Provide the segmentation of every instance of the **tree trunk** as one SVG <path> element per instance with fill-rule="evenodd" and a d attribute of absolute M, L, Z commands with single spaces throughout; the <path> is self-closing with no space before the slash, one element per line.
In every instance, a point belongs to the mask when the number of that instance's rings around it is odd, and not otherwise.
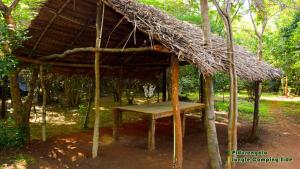
<path fill-rule="evenodd" d="M 288 76 L 286 76 L 285 81 L 284 93 L 286 97 L 289 97 L 288 84 Z"/>
<path fill-rule="evenodd" d="M 3 79 L 3 84 L 1 88 L 2 92 L 1 90 L 2 95 L 1 96 L 1 119 L 6 119 L 6 101 L 7 97 L 6 99 L 7 93 L 7 88 L 8 90 L 7 86 L 8 82 L 7 77 L 6 75 Z"/>
<path fill-rule="evenodd" d="M 11 101 L 13 109 L 13 115 L 15 119 L 16 123 L 16 125 L 19 129 L 25 136 L 25 142 L 26 142 L 30 141 L 29 120 L 30 111 L 34 92 L 35 84 L 37 77 L 38 72 L 37 69 L 34 69 L 30 83 L 30 90 L 26 99 L 24 103 L 22 101 L 19 89 L 19 84 L 17 79 L 19 71 L 17 68 L 16 70 L 12 71 L 9 76 L 11 95 Z M 15 1 L 12 3 L 14 4 L 9 7 L 5 6 L 2 1 L 0 1 L 1 5 L 4 8 L 1 8 L 1 12 L 7 25 L 9 32 L 10 37 L 11 35 L 12 37 L 15 32 L 16 28 L 16 23 L 15 23 L 11 14 L 11 11 L 14 10 L 17 5 L 19 1 Z M 3 46 L 3 53 L 11 55 L 12 53 L 11 48 L 7 42 Z"/>
<path fill-rule="evenodd" d="M 40 68 L 40 79 L 43 97 L 41 98 L 43 98 L 42 107 L 42 141 L 46 142 L 46 109 L 47 95 L 45 83 L 45 79 L 44 74 L 43 65 L 41 65 Z"/>
<path fill-rule="evenodd" d="M 162 91 L 162 95 L 163 93 L 162 100 L 164 102 L 166 102 L 167 98 L 167 74 L 166 76 L 167 72 L 166 68 L 163 68 L 163 76 Z"/>
<path fill-rule="evenodd" d="M 251 134 L 249 140 L 252 141 L 256 140 L 258 137 L 258 132 L 259 116 L 259 103 L 261 91 L 261 82 L 255 82 L 255 100 L 254 107 L 253 120 L 253 124 Z"/>
<path fill-rule="evenodd" d="M 94 90 L 93 91 L 94 85 L 91 85 L 90 91 L 89 95 L 88 108 L 86 112 L 84 122 L 84 126 L 83 124 L 84 129 L 87 129 L 88 127 L 89 116 L 91 109 L 91 107 L 94 95 L 93 96 Z M 93 83 L 92 81 L 91 83 Z"/>
<path fill-rule="evenodd" d="M 204 90 L 205 92 L 204 82 L 205 84 L 203 75 L 200 71 L 199 69 L 199 83 L 200 81 L 199 88 L 199 101 L 200 103 L 204 103 L 205 101 L 205 93 Z M 202 108 L 202 121 L 204 128 L 205 126 L 205 108 Z"/>
<path fill-rule="evenodd" d="M 210 163 L 210 167 L 213 169 L 221 169 L 222 167 L 222 163 L 218 144 L 217 133 L 215 125 L 214 101 L 213 94 L 213 81 L 212 77 L 207 77 L 203 78 L 202 74 L 200 79 L 201 83 L 201 92 L 202 94 L 201 101 L 205 103 L 205 108 L 204 115 L 201 117 L 205 117 L 203 119 L 205 126 L 207 136 L 208 152 Z M 209 46 L 210 24 L 209 17 L 208 12 L 209 14 L 208 1 L 206 0 L 200 0 L 201 10 L 201 15 L 203 19 L 203 35 L 204 43 Z"/>
<path fill-rule="evenodd" d="M 93 138 L 92 157 L 95 158 L 96 158 L 98 154 L 99 140 L 99 132 L 100 104 L 100 54 L 101 56 L 100 52 L 95 52 L 95 118 L 94 129 Z M 97 10 L 96 29 L 96 48 L 100 48 L 101 44 L 102 30 L 104 15 L 105 6 L 103 2 L 99 0 L 97 2 Z"/>
<path fill-rule="evenodd" d="M 170 70 L 171 69 L 167 69 L 167 84 L 166 82 L 167 86 L 167 100 L 170 101 L 171 101 L 172 97 L 172 87 L 170 73 L 171 75 Z"/>
<path fill-rule="evenodd" d="M 181 118 L 179 105 L 178 88 L 178 87 L 179 65 L 177 56 L 172 56 L 171 61 L 171 70 L 172 78 L 171 76 L 172 86 L 172 98 L 173 114 L 174 136 L 174 145 L 173 164 L 173 169 L 182 169 L 183 153 L 182 137 L 182 133 Z"/>
<path fill-rule="evenodd" d="M 227 158 L 227 168 L 231 169 L 236 167 L 232 161 L 233 157 L 232 151 L 236 150 L 237 148 L 237 124 L 238 114 L 237 101 L 238 93 L 237 78 L 235 64 L 234 53 L 233 44 L 232 25 L 230 15 L 230 11 L 232 3 L 231 1 L 227 0 L 225 3 L 225 10 L 221 9 L 221 8 L 216 0 L 213 0 L 213 2 L 217 8 L 219 15 L 222 16 L 222 19 L 226 29 L 226 36 L 227 52 L 229 65 L 230 81 L 230 108 L 229 112 L 228 129 L 228 153 L 229 151 Z"/>
<path fill-rule="evenodd" d="M 35 87 L 36 82 L 38 73 L 38 69 L 34 68 L 31 79 L 29 83 L 29 91 L 26 99 L 24 103 L 20 100 L 18 99 L 21 99 L 19 88 L 19 84 L 17 78 L 18 74 L 16 72 L 12 73 L 9 77 L 11 86 L 10 85 L 12 99 L 13 115 L 16 122 L 16 124 L 17 128 L 21 131 L 24 136 L 25 142 L 26 143 L 30 141 L 30 135 L 29 122 L 30 114 Z"/>
<path fill-rule="evenodd" d="M 217 133 L 215 125 L 215 121 L 214 102 L 213 84 L 213 80 L 211 76 L 207 76 L 209 77 L 205 77 L 205 84 L 204 82 L 205 88 L 205 115 L 205 125 L 207 138 L 208 150 L 208 154 L 210 161 L 210 165 L 211 169 L 221 169 L 222 167 L 222 163 L 218 144 Z"/>

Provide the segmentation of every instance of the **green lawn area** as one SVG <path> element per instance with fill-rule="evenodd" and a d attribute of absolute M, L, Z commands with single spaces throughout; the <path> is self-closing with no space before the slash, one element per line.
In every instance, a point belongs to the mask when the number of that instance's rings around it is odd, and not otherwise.
<path fill-rule="evenodd" d="M 251 121 L 253 116 L 254 104 L 253 102 L 248 101 L 248 97 L 247 93 L 242 91 L 239 94 L 238 104 L 239 118 L 243 120 Z M 228 112 L 229 108 L 229 93 L 227 92 L 225 93 L 215 93 L 215 109 L 218 111 L 224 111 Z M 274 119 L 270 114 L 270 107 L 271 101 L 262 99 L 261 101 L 260 108 L 260 117 L 262 121 L 268 122 L 272 122 Z M 275 98 L 279 96 L 278 94 L 270 93 L 264 93 L 263 92 L 262 97 Z M 187 95 L 189 99 L 194 100 L 198 100 L 198 93 L 191 93 Z M 223 96 L 224 98 L 224 103 L 223 100 Z"/>
<path fill-rule="evenodd" d="M 298 123 L 296 124 L 300 124 L 300 101 L 283 101 L 279 102 L 281 110 L 285 116 L 289 118 L 292 121 Z"/>

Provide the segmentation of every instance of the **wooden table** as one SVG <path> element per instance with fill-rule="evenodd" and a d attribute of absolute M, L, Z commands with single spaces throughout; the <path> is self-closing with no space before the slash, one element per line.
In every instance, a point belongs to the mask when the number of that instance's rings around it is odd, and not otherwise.
<path fill-rule="evenodd" d="M 115 140 L 118 140 L 119 134 L 119 130 L 118 130 L 121 123 L 122 113 L 123 111 L 132 112 L 142 113 L 148 116 L 149 116 L 149 120 L 148 139 L 148 150 L 154 150 L 155 148 L 155 123 L 157 119 L 165 117 L 169 117 L 173 116 L 173 110 L 172 103 L 170 102 L 160 102 L 162 103 L 148 104 L 138 105 L 134 105 L 115 107 L 112 109 L 114 122 L 113 123 L 113 136 Z M 185 128 L 185 114 L 195 110 L 201 110 L 205 105 L 200 103 L 180 102 L 180 111 L 183 116 L 182 121 L 183 134 L 184 136 Z"/>

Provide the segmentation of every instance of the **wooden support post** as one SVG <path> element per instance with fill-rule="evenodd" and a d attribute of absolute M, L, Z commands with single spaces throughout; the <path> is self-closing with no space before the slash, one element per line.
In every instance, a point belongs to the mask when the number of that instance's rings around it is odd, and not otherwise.
<path fill-rule="evenodd" d="M 163 96 L 162 97 L 162 101 L 165 102 L 166 102 L 167 98 L 167 81 L 166 83 L 167 79 L 166 73 L 167 74 L 166 68 L 163 68 L 163 77 L 162 90 Z"/>
<path fill-rule="evenodd" d="M 148 136 L 148 150 L 151 151 L 155 150 L 155 124 L 156 120 L 151 116 L 150 120 L 149 121 Z"/>
<path fill-rule="evenodd" d="M 120 70 L 118 86 L 119 100 L 119 106 L 122 106 L 122 100 L 123 88 L 122 84 L 123 80 L 123 67 L 121 67 Z M 119 117 L 118 121 L 119 125 L 123 122 L 122 119 L 123 121 L 122 116 L 122 112 L 120 112 L 118 117 Z"/>
<path fill-rule="evenodd" d="M 112 110 L 113 116 L 113 137 L 115 141 L 119 140 L 119 133 L 120 117 L 120 113 L 121 113 L 119 109 L 114 109 Z"/>
<path fill-rule="evenodd" d="M 184 112 L 182 115 L 182 133 L 184 139 L 186 127 L 186 115 Z"/>
<path fill-rule="evenodd" d="M 179 66 L 179 65 L 177 56 L 172 56 L 171 61 L 171 69 L 172 93 L 172 102 L 173 110 L 174 116 L 173 114 L 174 138 L 174 145 L 173 164 L 173 169 L 182 169 L 183 154 L 182 135 L 182 131 L 181 120 L 179 104 L 178 87 Z"/>
<path fill-rule="evenodd" d="M 252 129 L 251 133 L 250 138 L 249 140 L 252 141 L 256 140 L 258 136 L 258 132 L 259 116 L 259 106 L 260 102 L 261 88 L 261 82 L 255 82 L 255 100 L 254 105 L 253 122 Z"/>
<path fill-rule="evenodd" d="M 199 84 L 200 82 L 199 87 L 199 101 L 200 103 L 204 103 L 205 99 L 204 84 L 204 80 L 203 75 L 199 69 Z M 205 119 L 205 108 L 202 108 L 202 123 L 205 128 L 205 121 L 204 123 Z"/>
<path fill-rule="evenodd" d="M 43 93 L 42 97 L 43 101 L 42 102 L 42 141 L 46 142 L 46 104 L 47 94 L 46 90 L 44 74 L 43 65 L 40 65 L 40 80 L 42 91 L 42 95 Z"/>
<path fill-rule="evenodd" d="M 210 163 L 210 168 L 215 169 L 221 169 L 222 167 L 222 163 L 219 151 L 218 141 L 217 137 L 217 133 L 215 125 L 215 114 L 214 110 L 213 85 L 213 80 L 211 76 L 207 76 L 209 77 L 205 77 L 205 83 L 204 81 L 205 89 L 205 124 L 207 139 L 208 151 L 208 155 L 211 162 Z"/>
<path fill-rule="evenodd" d="M 156 87 L 157 91 L 157 103 L 161 102 L 160 101 L 160 87 L 158 82 L 157 85 L 157 89 Z"/>
<path fill-rule="evenodd" d="M 99 140 L 99 132 L 100 104 L 100 52 L 98 51 L 96 52 L 95 53 L 95 118 L 94 129 L 93 138 L 92 157 L 95 158 L 96 158 L 98 154 Z M 104 16 L 105 6 L 103 2 L 99 0 L 97 2 L 97 10 L 96 29 L 96 48 L 100 48 L 101 45 L 102 31 Z M 101 8 L 102 6 L 102 10 Z M 102 11 L 102 15 L 101 13 Z"/>

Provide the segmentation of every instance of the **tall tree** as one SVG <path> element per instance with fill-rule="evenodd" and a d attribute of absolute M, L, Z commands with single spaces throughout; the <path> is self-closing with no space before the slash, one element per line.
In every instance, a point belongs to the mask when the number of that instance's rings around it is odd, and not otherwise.
<path fill-rule="evenodd" d="M 212 0 L 217 9 L 218 12 L 220 16 L 221 16 L 226 29 L 226 36 L 227 52 L 229 64 L 230 82 L 230 107 L 229 111 L 228 130 L 228 148 L 227 163 L 226 167 L 230 169 L 234 167 L 234 163 L 232 161 L 233 156 L 232 151 L 236 150 L 237 148 L 237 127 L 238 111 L 237 104 L 238 93 L 237 78 L 235 65 L 234 52 L 233 42 L 232 23 L 232 19 L 230 13 L 231 7 L 233 2 L 230 0 L 226 0 L 224 4 L 224 9 L 222 9 L 218 1 L 216 0 Z"/>
<path fill-rule="evenodd" d="M 204 79 L 204 96 L 205 94 L 204 101 L 206 106 L 205 107 L 204 119 L 207 137 L 208 151 L 208 153 L 210 161 L 210 167 L 213 169 L 221 169 L 222 167 L 222 163 L 219 148 L 215 123 L 215 119 L 213 91 L 213 80 L 212 76 L 206 76 Z M 201 14 L 203 22 L 203 37 L 204 43 L 205 45 L 209 45 L 210 26 L 209 13 L 208 1 L 206 0 L 200 0 Z"/>
<path fill-rule="evenodd" d="M 34 66 L 29 86 L 29 92 L 24 102 L 22 100 L 19 88 L 18 75 L 20 71 L 20 68 L 17 68 L 11 71 L 8 77 L 9 77 L 11 95 L 12 99 L 13 115 L 15 119 L 17 127 L 20 129 L 25 136 L 25 142 L 29 141 L 30 139 L 29 120 L 31 107 L 34 93 L 35 85 L 38 73 L 38 69 Z M 1 48 L 3 53 L 4 53 L 5 57 L 11 57 L 12 55 L 13 44 L 11 41 L 16 35 L 17 26 L 14 20 L 12 15 L 12 11 L 16 8 L 20 0 L 15 0 L 8 6 L 6 5 L 0 0 L 0 10 L 6 24 L 9 38 L 1 44 Z"/>
<path fill-rule="evenodd" d="M 251 20 L 252 25 L 254 30 L 254 34 L 257 40 L 257 55 L 258 61 L 262 61 L 263 59 L 263 52 L 264 36 L 267 25 L 270 19 L 278 12 L 274 7 L 278 6 L 276 4 L 272 5 L 274 3 L 273 2 L 261 0 L 247 0 L 248 2 L 249 9 L 249 13 Z M 253 123 L 252 128 L 250 136 L 250 141 L 254 141 L 258 136 L 259 114 L 259 106 L 262 87 L 262 82 L 260 81 L 256 81 L 255 84 L 255 100 L 254 104 Z M 255 16 L 253 16 L 253 11 L 255 12 Z M 268 7 L 273 9 L 272 10 L 268 9 Z M 285 8 L 280 8 L 281 11 Z"/>

